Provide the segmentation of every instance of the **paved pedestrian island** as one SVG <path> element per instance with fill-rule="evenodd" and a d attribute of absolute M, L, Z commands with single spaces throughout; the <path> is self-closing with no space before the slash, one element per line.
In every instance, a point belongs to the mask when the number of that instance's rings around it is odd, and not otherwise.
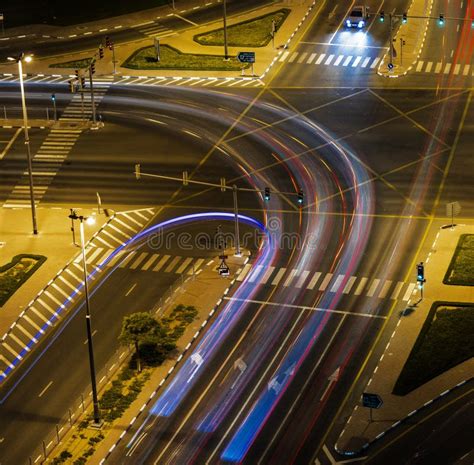
<path fill-rule="evenodd" d="M 84 281 L 81 256 L 79 252 L 38 294 L 27 306 L 10 328 L 3 336 L 0 345 L 0 384 L 28 355 L 41 340 L 66 316 L 73 305 L 82 299 Z M 86 246 L 86 252 L 89 257 L 96 256 L 100 246 L 106 245 L 112 251 L 123 245 L 146 225 L 154 215 L 154 210 L 150 208 L 139 210 L 117 213 L 93 236 Z M 104 268 L 90 264 L 88 270 L 92 286 Z"/>

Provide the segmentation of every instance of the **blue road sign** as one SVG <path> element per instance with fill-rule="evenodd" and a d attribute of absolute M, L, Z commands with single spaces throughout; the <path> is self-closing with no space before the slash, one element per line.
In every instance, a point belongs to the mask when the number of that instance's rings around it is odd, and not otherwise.
<path fill-rule="evenodd" d="M 237 56 L 238 61 L 242 63 L 255 63 L 255 52 L 239 52 Z"/>
<path fill-rule="evenodd" d="M 376 409 L 380 408 L 383 404 L 383 400 L 382 399 L 378 394 L 368 393 L 363 393 L 362 396 L 362 402 L 364 407 L 372 408 Z"/>

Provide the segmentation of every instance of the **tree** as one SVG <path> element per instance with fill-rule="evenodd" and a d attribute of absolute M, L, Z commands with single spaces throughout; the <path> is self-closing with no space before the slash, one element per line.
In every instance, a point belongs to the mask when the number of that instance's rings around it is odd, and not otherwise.
<path fill-rule="evenodd" d="M 150 339 L 158 331 L 160 326 L 156 319 L 154 319 L 148 312 L 138 312 L 124 317 L 122 328 L 119 340 L 122 344 L 127 345 L 134 344 L 137 358 L 137 364 L 138 372 L 141 372 L 141 365 L 139 345 L 142 341 Z"/>

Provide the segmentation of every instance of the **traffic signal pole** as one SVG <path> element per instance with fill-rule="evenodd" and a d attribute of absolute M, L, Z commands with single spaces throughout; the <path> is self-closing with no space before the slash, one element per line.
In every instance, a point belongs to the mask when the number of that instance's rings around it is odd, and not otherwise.
<path fill-rule="evenodd" d="M 235 255 L 237 256 L 241 256 L 240 241 L 239 227 L 238 212 L 238 201 L 237 197 L 238 189 L 236 185 L 234 183 L 233 188 L 233 202 L 234 206 L 235 226 L 235 243 L 236 251 Z"/>
<path fill-rule="evenodd" d="M 89 78 L 90 86 L 91 102 L 92 112 L 93 124 L 96 125 L 96 111 L 94 97 L 93 81 L 92 62 L 89 66 Z"/>

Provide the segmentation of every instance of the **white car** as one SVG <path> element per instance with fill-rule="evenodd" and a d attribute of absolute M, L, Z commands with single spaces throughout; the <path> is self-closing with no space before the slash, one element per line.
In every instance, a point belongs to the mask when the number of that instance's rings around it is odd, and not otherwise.
<path fill-rule="evenodd" d="M 355 6 L 347 18 L 345 22 L 346 27 L 351 28 L 356 28 L 361 29 L 365 27 L 369 15 L 368 14 L 369 7 L 363 6 Z"/>

